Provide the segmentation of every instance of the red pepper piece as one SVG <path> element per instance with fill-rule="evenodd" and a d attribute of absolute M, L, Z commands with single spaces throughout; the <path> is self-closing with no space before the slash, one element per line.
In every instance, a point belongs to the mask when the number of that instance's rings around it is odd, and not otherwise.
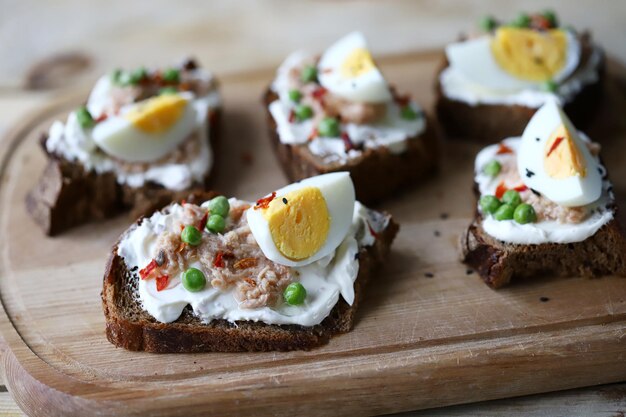
<path fill-rule="evenodd" d="M 495 153 L 499 155 L 501 154 L 505 154 L 514 153 L 512 149 L 506 145 L 501 143 L 499 145 L 498 151 Z"/>
<path fill-rule="evenodd" d="M 262 198 L 258 200 L 257 200 L 256 204 L 254 208 L 255 210 L 260 208 L 262 209 L 266 209 L 269 205 L 269 204 L 276 196 L 276 192 L 272 192 L 270 196 Z"/>
<path fill-rule="evenodd" d="M 156 269 L 158 265 L 154 259 L 152 259 L 148 265 L 144 268 L 139 271 L 139 274 L 142 280 L 143 280 L 147 279 L 152 272 Z"/>
<path fill-rule="evenodd" d="M 553 143 L 547 154 L 548 158 L 550 156 L 553 151 L 557 148 L 564 139 L 564 137 L 557 137 L 555 141 Z"/>
<path fill-rule="evenodd" d="M 374 230 L 369 222 L 367 222 L 367 224 L 369 231 L 375 239 L 378 239 L 378 233 L 374 231 Z"/>
<path fill-rule="evenodd" d="M 162 275 L 156 278 L 156 285 L 157 291 L 161 291 L 165 289 L 167 287 L 169 280 L 169 276 L 167 275 Z"/>
<path fill-rule="evenodd" d="M 341 137 L 344 143 L 345 149 L 346 152 L 351 151 L 349 150 L 355 149 L 354 145 L 351 140 L 349 136 L 346 132 L 342 132 Z"/>
<path fill-rule="evenodd" d="M 198 230 L 202 232 L 204 229 L 208 220 L 208 210 L 203 216 L 200 221 L 198 225 Z"/>
<path fill-rule="evenodd" d="M 528 190 L 528 187 L 526 185 L 522 184 L 522 185 L 515 187 L 514 190 L 518 192 L 522 192 Z"/>
<path fill-rule="evenodd" d="M 214 263 L 213 261 L 213 266 L 216 268 L 224 268 L 225 266 L 224 261 L 223 259 L 224 255 L 222 251 L 218 251 L 215 256 Z"/>
<path fill-rule="evenodd" d="M 312 94 L 313 98 L 319 101 L 321 101 L 324 96 L 327 92 L 327 91 L 324 87 L 320 87 L 315 90 L 314 90 Z"/>
<path fill-rule="evenodd" d="M 107 119 L 108 117 L 108 115 L 104 113 L 102 113 L 99 117 L 94 120 L 96 121 L 94 122 L 99 123 Z"/>
<path fill-rule="evenodd" d="M 500 182 L 496 189 L 495 193 L 495 197 L 499 199 L 501 199 L 504 194 L 507 190 L 507 189 L 503 181 L 501 182 Z"/>

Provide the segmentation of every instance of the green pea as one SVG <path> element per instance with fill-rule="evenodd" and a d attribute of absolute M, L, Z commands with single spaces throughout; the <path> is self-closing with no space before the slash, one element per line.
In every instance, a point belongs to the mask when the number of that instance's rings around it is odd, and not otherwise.
<path fill-rule="evenodd" d="M 288 285 L 284 291 L 284 298 L 288 305 L 299 305 L 303 303 L 307 295 L 305 287 L 301 283 L 292 283 Z"/>
<path fill-rule="evenodd" d="M 496 160 L 493 160 L 489 162 L 483 167 L 483 172 L 487 175 L 491 176 L 492 177 L 496 177 L 500 172 L 502 167 L 500 163 Z"/>
<path fill-rule="evenodd" d="M 200 244 L 202 239 L 202 232 L 198 230 L 195 226 L 191 225 L 187 225 L 181 232 L 181 240 L 186 243 L 192 246 L 196 246 Z"/>
<path fill-rule="evenodd" d="M 302 94 L 299 90 L 295 89 L 293 89 L 289 91 L 289 99 L 294 102 L 298 103 L 301 99 L 302 98 Z"/>
<path fill-rule="evenodd" d="M 517 223 L 524 224 L 535 222 L 537 218 L 536 213 L 531 205 L 523 203 L 519 205 L 515 208 L 514 215 L 514 219 Z"/>
<path fill-rule="evenodd" d="M 555 93 L 553 92 L 557 92 L 558 88 L 558 84 L 555 81 L 551 80 L 546 80 L 542 85 L 542 89 L 545 91 Z"/>
<path fill-rule="evenodd" d="M 339 137 L 341 132 L 340 131 L 340 124 L 337 118 L 330 117 L 326 117 L 319 123 L 318 128 L 318 132 L 319 136 L 324 137 Z"/>
<path fill-rule="evenodd" d="M 480 29 L 485 32 L 490 32 L 496 28 L 497 24 L 496 19 L 491 16 L 487 15 L 489 16 L 484 16 L 480 19 L 479 24 Z"/>
<path fill-rule="evenodd" d="M 182 281 L 183 287 L 187 290 L 191 292 L 197 292 L 202 290 L 206 285 L 206 278 L 202 271 L 194 267 L 188 269 L 183 273 L 182 277 Z"/>
<path fill-rule="evenodd" d="M 178 93 L 178 89 L 176 87 L 168 86 L 169 87 L 164 87 L 159 90 L 159 95 L 163 95 L 176 94 Z"/>
<path fill-rule="evenodd" d="M 480 206 L 483 213 L 494 214 L 501 205 L 502 204 L 495 196 L 491 195 L 485 195 L 480 198 Z"/>
<path fill-rule="evenodd" d="M 311 107 L 306 105 L 299 105 L 295 107 L 294 112 L 295 118 L 299 121 L 303 121 L 313 117 L 313 111 Z"/>
<path fill-rule="evenodd" d="M 229 212 L 230 208 L 229 202 L 227 198 L 223 196 L 218 196 L 209 201 L 208 207 L 211 215 L 218 215 L 224 218 L 226 218 Z"/>
<path fill-rule="evenodd" d="M 135 85 L 137 84 L 147 77 L 148 75 L 146 68 L 142 67 L 140 67 L 132 72 L 130 75 L 129 79 L 129 83 Z"/>
<path fill-rule="evenodd" d="M 213 214 L 209 216 L 206 226 L 207 230 L 208 230 L 213 233 L 221 233 L 225 228 L 226 223 L 225 218 L 218 214 Z"/>
<path fill-rule="evenodd" d="M 116 84 L 120 84 L 120 79 L 123 73 L 122 69 L 116 68 L 118 69 L 113 70 L 111 74 L 111 81 Z"/>
<path fill-rule="evenodd" d="M 542 15 L 549 22 L 551 27 L 554 28 L 558 27 L 558 19 L 555 12 L 552 10 L 545 10 Z"/>
<path fill-rule="evenodd" d="M 515 208 L 512 206 L 508 204 L 503 204 L 497 209 L 493 215 L 495 219 L 499 221 L 506 220 L 510 220 L 514 218 L 514 214 Z"/>
<path fill-rule="evenodd" d="M 401 117 L 406 120 L 413 120 L 417 119 L 418 115 L 418 113 L 409 105 L 405 105 L 401 110 Z"/>
<path fill-rule="evenodd" d="M 92 127 L 96 124 L 92 116 L 85 106 L 83 106 L 76 110 L 76 114 L 77 120 L 80 125 L 83 129 L 87 129 Z"/>
<path fill-rule="evenodd" d="M 171 67 L 163 72 L 162 77 L 164 81 L 174 83 L 178 83 L 180 80 L 180 71 Z"/>
<path fill-rule="evenodd" d="M 510 25 L 514 27 L 520 28 L 524 28 L 529 27 L 531 20 L 530 16 L 528 14 L 524 13 L 520 13 L 511 23 Z"/>
<path fill-rule="evenodd" d="M 301 81 L 305 83 L 312 82 L 316 82 L 317 80 L 317 70 L 315 66 L 311 65 L 310 65 L 303 68 L 300 75 Z"/>
<path fill-rule="evenodd" d="M 514 190 L 508 190 L 503 194 L 502 198 L 502 202 L 509 205 L 513 206 L 514 208 L 521 204 L 521 198 L 518 192 Z"/>

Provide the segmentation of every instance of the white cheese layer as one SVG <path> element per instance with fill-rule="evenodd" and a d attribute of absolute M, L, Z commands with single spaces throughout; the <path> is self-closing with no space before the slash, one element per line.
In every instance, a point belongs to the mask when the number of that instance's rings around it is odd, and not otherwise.
<path fill-rule="evenodd" d="M 360 156 L 362 152 L 354 149 L 346 151 L 344 143 L 340 137 L 332 138 L 318 138 L 308 141 L 315 127 L 312 119 L 301 122 L 296 121 L 290 122 L 289 117 L 296 104 L 289 98 L 290 83 L 289 76 L 291 69 L 301 66 L 303 62 L 311 61 L 311 55 L 301 50 L 290 55 L 278 69 L 271 89 L 280 97 L 269 105 L 269 110 L 277 125 L 277 131 L 281 142 L 286 144 L 299 145 L 307 144 L 312 153 L 323 158 L 325 162 L 343 162 Z M 408 120 L 401 117 L 401 108 L 395 101 L 391 101 L 386 104 L 386 116 L 375 124 L 363 125 L 352 123 L 342 123 L 342 131 L 347 133 L 352 143 L 358 147 L 363 146 L 364 149 L 382 147 L 387 147 L 391 153 L 398 154 L 404 152 L 407 147 L 406 140 L 420 134 L 426 129 L 426 122 L 421 109 L 415 102 L 409 103 L 418 116 L 415 120 Z"/>
<path fill-rule="evenodd" d="M 291 306 L 284 303 L 272 308 L 268 307 L 250 309 L 240 308 L 233 289 L 226 291 L 221 291 L 207 283 L 206 289 L 193 293 L 185 290 L 180 281 L 180 277 L 174 278 L 166 290 L 157 291 L 155 279 L 138 280 L 138 296 L 144 309 L 159 322 L 168 323 L 176 320 L 187 305 L 191 306 L 194 312 L 203 322 L 207 323 L 214 319 L 223 319 L 233 322 L 240 320 L 260 321 L 269 324 L 296 324 L 304 326 L 312 326 L 320 323 L 326 318 L 341 296 L 350 306 L 354 301 L 354 281 L 358 275 L 359 265 L 357 255 L 361 247 L 373 245 L 375 239 L 369 229 L 367 222 L 375 232 L 381 232 L 386 226 L 389 218 L 369 210 L 357 202 L 355 206 L 352 225 L 345 238 L 336 250 L 328 256 L 318 261 L 303 267 L 292 268 L 298 275 L 298 280 L 306 289 L 307 297 L 303 305 Z M 153 259 L 157 237 L 183 210 L 182 206 L 175 204 L 166 212 L 157 212 L 149 218 L 144 219 L 140 225 L 129 230 L 120 242 L 117 253 L 124 259 L 129 270 L 135 267 L 142 268 Z M 231 206 L 243 203 L 231 198 Z M 202 269 L 199 263 L 193 266 Z"/>
<path fill-rule="evenodd" d="M 570 243 L 583 241 L 592 236 L 603 226 L 613 219 L 614 211 L 607 207 L 614 199 L 610 182 L 605 179 L 602 184 L 603 190 L 601 197 L 587 207 L 592 213 L 581 223 L 561 223 L 555 220 L 545 220 L 533 223 L 520 224 L 512 220 L 498 221 L 490 215 L 483 215 L 482 226 L 486 233 L 503 242 L 518 244 Z M 507 154 L 497 155 L 499 144 L 494 144 L 483 149 L 477 156 L 475 162 L 475 176 L 474 180 L 477 185 L 481 196 L 486 195 L 494 195 L 499 182 L 499 180 L 483 173 L 482 169 L 489 162 L 495 159 L 501 161 L 507 158 L 516 158 L 515 154 Z M 521 138 L 515 137 L 506 139 L 502 142 L 516 152 L 519 146 Z M 587 137 L 581 132 L 583 139 Z"/>
<path fill-rule="evenodd" d="M 70 113 L 66 122 L 57 121 L 51 126 L 45 146 L 48 151 L 70 161 L 78 162 L 88 171 L 92 170 L 99 174 L 113 172 L 116 176 L 117 182 L 135 188 L 141 187 L 147 182 L 152 182 L 172 190 L 183 190 L 191 187 L 194 182 L 203 182 L 213 163 L 213 154 L 208 140 L 209 128 L 207 117 L 209 109 L 219 108 L 221 100 L 218 90 L 213 90 L 201 97 L 194 97 L 192 103 L 197 115 L 196 126 L 194 131 L 199 142 L 199 152 L 189 156 L 187 160 L 176 162 L 157 162 L 149 164 L 144 168 L 131 171 L 120 168 L 118 163 L 97 147 L 91 135 L 91 129 L 83 129 L 78 122 L 75 112 Z M 86 106 L 92 115 L 102 115 L 110 106 L 112 90 L 112 84 L 109 75 L 100 78 L 91 93 Z M 194 77 L 203 79 L 211 76 L 205 72 L 195 69 Z"/>
<path fill-rule="evenodd" d="M 599 48 L 595 47 L 587 63 L 564 82 L 560 84 L 556 93 L 530 89 L 525 89 L 515 92 L 494 90 L 477 84 L 469 80 L 458 70 L 449 66 L 440 73 L 439 78 L 442 92 L 447 98 L 463 102 L 472 106 L 483 104 L 490 105 L 518 105 L 533 108 L 538 108 L 556 96 L 562 104 L 566 104 L 574 99 L 579 92 L 586 86 L 597 82 L 599 78 L 599 68 L 602 57 L 602 52 Z"/>

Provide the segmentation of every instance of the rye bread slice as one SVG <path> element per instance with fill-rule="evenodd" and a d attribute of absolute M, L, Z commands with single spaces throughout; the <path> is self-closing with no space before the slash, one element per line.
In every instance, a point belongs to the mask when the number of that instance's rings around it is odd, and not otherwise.
<path fill-rule="evenodd" d="M 571 243 L 548 243 L 532 245 L 506 243 L 496 239 L 487 233 L 482 226 L 482 216 L 477 210 L 473 221 L 460 237 L 461 258 L 463 262 L 473 268 L 490 287 L 499 288 L 508 284 L 514 279 L 531 278 L 548 274 L 561 277 L 577 276 L 591 278 L 606 275 L 626 276 L 626 240 L 616 216 L 593 235 L 584 241 Z M 611 207 L 615 216 L 618 207 Z"/>
<path fill-rule="evenodd" d="M 127 210 L 133 219 L 161 208 L 173 201 L 182 199 L 194 190 L 204 190 L 208 186 L 210 178 L 215 169 L 218 158 L 214 158 L 214 163 L 202 182 L 193 184 L 190 189 L 179 191 L 169 190 L 158 184 L 151 182 L 137 188 L 119 184 L 114 173 L 105 173 L 99 174 L 93 171 L 87 171 L 82 164 L 64 159 L 47 151 L 45 144 L 48 135 L 42 135 L 41 146 L 47 158 L 47 165 L 38 182 L 26 197 L 26 207 L 31 216 L 47 235 L 52 236 L 57 235 L 73 227 L 113 217 Z M 220 109 L 214 109 L 209 114 L 209 130 L 208 139 L 215 155 L 218 151 Z"/>
<path fill-rule="evenodd" d="M 508 137 L 520 136 L 533 115 L 538 109 L 519 105 L 505 105 L 485 104 L 471 105 L 459 100 L 452 99 L 444 95 L 439 79 L 441 72 L 450 65 L 444 54 L 439 68 L 436 74 L 435 94 L 436 98 L 436 113 L 442 129 L 449 138 L 472 139 L 480 142 L 491 143 L 496 142 Z M 603 53 L 598 69 L 599 78 L 596 82 L 585 85 L 581 91 L 570 101 L 564 104 L 564 110 L 576 126 L 584 130 L 592 123 L 604 95 L 605 67 L 605 57 Z M 579 38 L 583 51 L 587 51 L 587 57 L 592 46 L 589 33 L 583 33 Z"/>
<path fill-rule="evenodd" d="M 354 327 L 356 311 L 363 298 L 363 289 L 373 272 L 382 264 L 399 229 L 398 225 L 390 218 L 388 225 L 377 237 L 375 244 L 361 249 L 359 255 L 359 272 L 354 284 L 355 300 L 351 307 L 341 297 L 329 315 L 321 324 L 310 327 L 295 325 L 271 325 L 259 322 L 245 321 L 229 322 L 225 320 L 214 320 L 207 324 L 201 322 L 193 313 L 190 307 L 186 307 L 179 319 L 167 324 L 158 322 L 142 309 L 135 293 L 137 279 L 135 271 L 129 271 L 123 259 L 117 255 L 117 243 L 113 248 L 106 267 L 101 296 L 106 322 L 106 332 L 108 340 L 115 345 L 130 350 L 163 353 L 218 352 L 308 350 L 326 343 L 333 335 L 350 331 Z M 188 197 L 186 201 L 201 203 L 213 195 L 204 193 Z"/>
<path fill-rule="evenodd" d="M 364 150 L 362 157 L 342 163 L 326 163 L 318 156 L 313 154 L 306 145 L 293 145 L 281 143 L 277 130 L 277 126 L 269 110 L 269 105 L 278 98 L 277 94 L 268 88 L 263 97 L 263 101 L 267 115 L 267 120 L 270 140 L 281 167 L 288 179 L 293 182 L 313 176 L 340 171 L 349 171 L 355 187 L 357 200 L 365 204 L 371 204 L 395 195 L 404 188 L 414 185 L 435 174 L 437 170 L 439 149 L 438 142 L 439 136 L 432 119 L 426 115 L 426 130 L 419 135 L 408 139 L 406 152 L 398 154 L 393 154 L 385 147 Z"/>

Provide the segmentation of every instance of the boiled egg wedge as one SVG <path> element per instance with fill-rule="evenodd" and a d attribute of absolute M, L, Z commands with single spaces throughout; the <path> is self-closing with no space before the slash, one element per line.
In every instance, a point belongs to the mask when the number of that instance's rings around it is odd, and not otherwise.
<path fill-rule="evenodd" d="M 554 100 L 550 100 L 539 109 L 532 118 L 524 131 L 517 157 L 519 175 L 527 186 L 557 204 L 566 207 L 583 206 L 594 202 L 600 198 L 602 190 L 602 177 L 600 173 L 599 161 L 591 155 L 585 142 L 563 111 Z"/>
<path fill-rule="evenodd" d="M 292 267 L 304 266 L 320 259 L 334 252 L 346 236 L 351 225 L 355 203 L 355 193 L 353 184 L 348 172 L 339 172 L 312 177 L 287 186 L 260 200 L 246 212 L 247 220 L 253 235 L 265 256 L 273 262 Z"/>
<path fill-rule="evenodd" d="M 353 32 L 344 37 L 328 48 L 321 57 L 318 66 L 318 79 L 321 85 L 334 94 L 352 102 L 374 103 L 389 102 L 392 98 L 388 84 L 374 62 L 363 34 L 359 32 Z"/>
<path fill-rule="evenodd" d="M 92 133 L 93 138 L 96 144 L 107 153 L 121 160 L 129 162 L 151 162 L 159 159 L 170 153 L 186 139 L 197 126 L 197 115 L 192 103 L 192 98 L 179 94 L 167 94 L 154 97 L 123 107 L 118 115 L 112 116 L 97 124 Z"/>
<path fill-rule="evenodd" d="M 527 88 L 539 89 L 546 81 L 560 82 L 569 76 L 579 66 L 581 50 L 580 43 L 572 32 L 561 29 L 552 29 L 545 31 L 539 31 L 527 28 L 501 27 L 496 30 L 494 34 L 451 44 L 446 47 L 446 55 L 451 67 L 459 71 L 469 80 L 485 87 L 503 91 L 514 91 Z"/>

